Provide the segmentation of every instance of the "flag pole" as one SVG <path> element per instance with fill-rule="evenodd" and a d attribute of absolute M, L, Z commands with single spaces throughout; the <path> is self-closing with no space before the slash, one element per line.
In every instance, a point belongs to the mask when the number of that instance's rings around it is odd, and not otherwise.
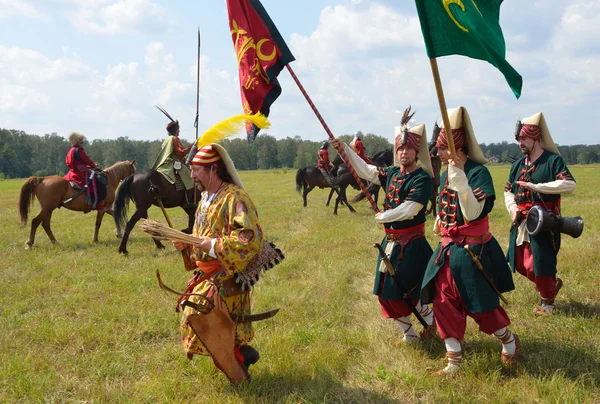
<path fill-rule="evenodd" d="M 448 145 L 450 151 L 454 159 L 456 159 L 456 151 L 452 134 L 451 126 L 450 126 L 445 99 L 442 86 L 437 62 L 436 58 L 429 58 L 434 81 L 439 105 L 445 130 L 446 130 Z"/>
<path fill-rule="evenodd" d="M 354 168 L 350 163 L 341 144 L 337 151 L 360 187 L 361 190 L 371 205 L 372 209 L 377 213 L 380 212 L 371 194 L 368 190 L 365 185 L 356 172 Z M 335 138 L 321 115 L 302 85 L 289 64 L 287 64 L 286 67 L 305 98 L 325 130 L 331 141 Z"/>

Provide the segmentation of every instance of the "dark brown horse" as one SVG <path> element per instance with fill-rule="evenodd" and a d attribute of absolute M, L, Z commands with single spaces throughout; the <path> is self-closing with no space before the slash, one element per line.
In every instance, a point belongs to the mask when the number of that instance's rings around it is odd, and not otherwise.
<path fill-rule="evenodd" d="M 28 219 L 29 211 L 33 204 L 35 194 L 41 206 L 41 211 L 31 222 L 31 229 L 29 238 L 26 243 L 26 249 L 31 248 L 34 243 L 37 228 L 41 224 L 53 244 L 57 242 L 52 232 L 50 223 L 53 211 L 58 208 L 63 206 L 69 210 L 85 212 L 86 213 L 92 210 L 91 206 L 87 204 L 85 192 L 68 202 L 62 203 L 78 194 L 79 190 L 73 188 L 68 181 L 61 176 L 54 176 L 42 177 L 32 176 L 26 180 L 21 189 L 19 200 L 19 206 L 22 228 L 26 225 Z M 106 190 L 105 206 L 111 206 L 115 198 L 115 191 L 121 180 L 135 172 L 135 160 L 118 162 L 103 170 L 108 179 Z M 93 242 L 98 242 L 98 235 L 104 214 L 108 213 L 112 215 L 112 208 L 107 211 L 97 210 L 96 221 Z"/>
<path fill-rule="evenodd" d="M 333 161 L 334 168 L 332 169 L 333 183 L 338 189 L 338 194 L 333 213 L 337 215 L 337 210 L 340 203 L 345 204 L 349 208 L 350 212 L 356 212 L 347 200 L 346 191 L 349 185 L 356 189 L 360 189 L 356 181 L 338 154 Z M 302 192 L 304 207 L 307 207 L 307 194 L 316 187 L 323 188 L 331 188 L 331 186 L 325 179 L 319 169 L 315 167 L 305 167 L 298 170 L 296 176 L 296 191 Z M 375 154 L 372 160 L 376 166 L 384 166 L 393 164 L 393 156 L 391 150 L 385 150 Z M 326 205 L 329 205 L 332 195 L 336 191 L 332 188 Z M 378 188 L 372 193 L 376 195 Z"/>
<path fill-rule="evenodd" d="M 378 167 L 387 167 L 392 165 L 394 161 L 392 150 L 384 150 L 376 153 L 371 160 L 373 164 Z M 337 175 L 340 177 L 347 175 L 351 177 L 351 181 L 350 185 L 355 189 L 360 190 L 360 188 L 346 166 L 342 161 L 341 157 L 338 155 L 334 160 L 333 165 L 339 164 L 339 168 L 337 170 Z M 376 205 L 378 202 L 378 197 L 381 186 L 370 182 L 367 187 L 368 192 L 372 195 Z M 362 191 L 350 200 L 354 203 L 365 199 L 365 195 Z M 364 180 L 363 183 L 367 183 Z M 331 193 L 329 198 L 331 198 Z"/>
<path fill-rule="evenodd" d="M 302 192 L 303 202 L 303 206 L 307 207 L 307 195 L 316 187 L 321 189 L 326 188 L 331 188 L 331 184 L 328 183 L 319 168 L 310 166 L 312 167 L 304 167 L 297 170 L 296 177 L 296 189 L 298 193 Z M 348 203 L 347 205 L 351 212 L 356 212 Z M 337 214 L 337 204 L 334 213 Z M 333 188 L 331 192 L 334 192 Z M 336 183 L 334 184 L 340 185 Z M 329 201 L 327 203 L 328 206 Z M 333 176 L 333 169 L 332 174 Z"/>
<path fill-rule="evenodd" d="M 147 168 L 136 172 L 124 180 L 117 193 L 114 205 L 114 218 L 118 232 L 125 226 L 123 237 L 119 247 L 119 252 L 128 255 L 127 246 L 129 235 L 136 223 L 142 218 L 148 218 L 148 210 L 152 205 L 160 206 L 154 195 L 159 195 L 164 208 L 180 207 L 188 214 L 188 227 L 183 232 L 191 233 L 194 221 L 194 215 L 197 204 L 194 204 L 194 189 L 186 190 L 177 190 L 176 186 L 167 181 L 162 174 L 152 169 Z M 137 208 L 131 218 L 127 222 L 128 204 L 131 199 Z M 159 240 L 153 238 L 156 248 L 165 248 Z"/>

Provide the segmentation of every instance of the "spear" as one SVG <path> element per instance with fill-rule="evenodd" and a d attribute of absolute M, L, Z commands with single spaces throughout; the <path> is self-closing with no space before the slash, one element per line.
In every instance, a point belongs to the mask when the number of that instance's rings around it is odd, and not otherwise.
<path fill-rule="evenodd" d="M 188 154 L 186 161 L 186 165 L 189 166 L 191 161 L 197 152 L 198 148 L 197 146 L 198 136 L 199 107 L 199 98 L 200 76 L 200 59 L 201 41 L 200 30 L 198 26 L 198 37 L 197 60 L 197 99 L 196 112 L 194 124 L 195 130 L 195 140 L 193 145 Z M 198 203 L 197 202 L 197 189 L 198 188 L 194 187 L 194 204 Z"/>

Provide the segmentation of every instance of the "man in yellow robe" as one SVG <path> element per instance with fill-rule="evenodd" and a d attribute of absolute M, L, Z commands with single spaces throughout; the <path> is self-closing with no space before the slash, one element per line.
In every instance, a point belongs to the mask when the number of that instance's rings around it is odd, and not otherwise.
<path fill-rule="evenodd" d="M 199 244 L 192 246 L 177 242 L 173 243 L 178 250 L 186 250 L 196 264 L 195 275 L 189 282 L 188 293 L 209 295 L 215 284 L 223 286 L 218 288 L 220 297 L 227 307 L 229 315 L 249 315 L 251 311 L 250 291 L 235 287 L 234 274 L 243 272 L 249 262 L 261 252 L 264 242 L 263 233 L 258 221 L 256 208 L 248 195 L 226 150 L 217 143 L 201 147 L 191 162 L 191 176 L 197 186 L 203 191 L 197 210 L 192 234 L 202 240 Z M 236 322 L 234 351 L 237 361 L 246 368 L 259 360 L 258 352 L 249 345 L 255 335 L 251 322 Z M 200 340 L 188 322 L 187 317 L 196 311 L 190 306 L 184 308 L 184 317 L 182 325 L 182 341 L 189 359 L 196 355 L 213 356 Z M 200 305 L 205 303 L 200 296 L 189 296 L 188 301 Z"/>

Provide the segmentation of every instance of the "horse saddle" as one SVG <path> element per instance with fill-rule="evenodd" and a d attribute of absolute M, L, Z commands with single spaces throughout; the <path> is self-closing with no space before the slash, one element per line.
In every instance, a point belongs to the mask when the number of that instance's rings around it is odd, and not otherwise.
<path fill-rule="evenodd" d="M 80 186 L 80 185 L 73 181 L 69 181 L 70 186 L 75 189 L 80 190 L 84 189 Z"/>

